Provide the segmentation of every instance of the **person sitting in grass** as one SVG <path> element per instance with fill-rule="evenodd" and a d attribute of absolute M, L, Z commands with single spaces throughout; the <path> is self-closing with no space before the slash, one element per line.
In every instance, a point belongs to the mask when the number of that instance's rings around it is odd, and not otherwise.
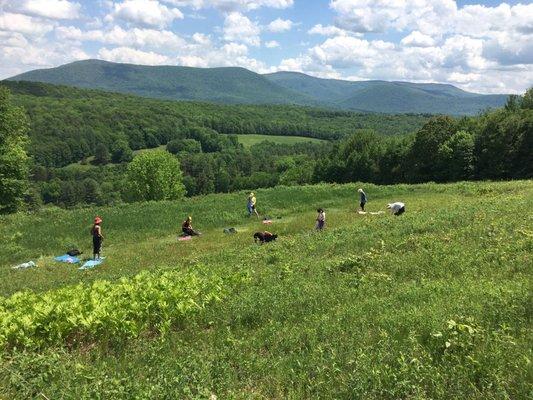
<path fill-rule="evenodd" d="M 322 230 L 325 226 L 326 217 L 325 212 L 322 208 L 320 208 L 316 210 L 318 214 L 316 220 L 316 230 Z"/>
<path fill-rule="evenodd" d="M 259 219 L 259 215 L 256 209 L 256 198 L 253 192 L 251 192 L 248 197 L 247 206 L 249 217 L 250 217 L 254 212 Z"/>
<path fill-rule="evenodd" d="M 93 240 L 93 260 L 100 259 L 101 248 L 102 242 L 104 238 L 102 234 L 101 224 L 103 220 L 99 216 L 95 216 L 93 227 L 91 229 L 91 233 Z"/>
<path fill-rule="evenodd" d="M 387 209 L 390 209 L 392 214 L 396 216 L 398 216 L 404 213 L 405 211 L 405 204 L 402 202 L 397 202 L 393 203 L 389 203 L 387 206 Z"/>
<path fill-rule="evenodd" d="M 367 198 L 366 194 L 361 187 L 360 189 L 359 187 L 358 191 L 360 195 L 360 205 L 361 211 L 365 211 L 364 208 L 367 202 Z"/>
<path fill-rule="evenodd" d="M 202 234 L 199 232 L 194 230 L 192 226 L 192 217 L 188 216 L 186 220 L 182 223 L 182 231 L 185 236 L 199 236 Z"/>

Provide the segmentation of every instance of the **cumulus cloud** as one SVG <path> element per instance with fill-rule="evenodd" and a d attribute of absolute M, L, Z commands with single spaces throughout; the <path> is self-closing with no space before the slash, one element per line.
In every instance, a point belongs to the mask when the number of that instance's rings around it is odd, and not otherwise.
<path fill-rule="evenodd" d="M 6 12 L 4 13 L 0 13 L 0 30 L 12 32 L 18 32 L 26 35 L 35 36 L 41 36 L 53 30 L 54 26 L 52 23 L 45 21 L 41 19 L 28 16 L 26 15 Z"/>
<path fill-rule="evenodd" d="M 318 35 L 327 36 L 343 36 L 352 35 L 353 33 L 349 31 L 344 30 L 332 25 L 328 25 L 324 26 L 321 24 L 317 24 L 312 27 L 312 28 L 308 30 L 308 34 L 314 35 L 314 34 Z"/>
<path fill-rule="evenodd" d="M 99 50 L 98 54 L 99 58 L 109 61 L 115 62 L 139 64 L 144 65 L 163 65 L 169 63 L 169 57 L 153 52 L 148 52 L 126 47 L 119 47 L 112 49 L 108 49 L 104 47 Z"/>
<path fill-rule="evenodd" d="M 52 19 L 76 19 L 80 17 L 80 13 L 81 5 L 76 2 L 65 0 L 25 0 L 21 1 L 14 1 L 9 3 L 9 8 L 18 12 L 30 15 L 44 17 Z"/>
<path fill-rule="evenodd" d="M 265 42 L 265 47 L 268 48 L 275 48 L 280 47 L 280 45 L 278 41 L 272 40 L 273 41 L 269 41 Z"/>
<path fill-rule="evenodd" d="M 241 13 L 237 12 L 230 12 L 225 19 L 223 29 L 223 36 L 225 40 L 229 41 L 242 42 L 254 46 L 260 46 L 260 28 L 257 24 Z"/>
<path fill-rule="evenodd" d="M 58 27 L 55 31 L 56 35 L 60 40 L 85 41 L 93 41 L 120 46 L 154 49 L 176 50 L 186 45 L 185 40 L 171 31 L 142 28 L 135 28 L 127 30 L 115 25 L 111 30 L 95 30 L 83 31 L 75 27 L 70 26 L 68 27 Z M 197 33 L 196 39 L 201 39 Z"/>
<path fill-rule="evenodd" d="M 221 50 L 228 55 L 233 57 L 244 56 L 248 53 L 248 49 L 246 45 L 237 43 L 228 43 L 223 46 Z"/>
<path fill-rule="evenodd" d="M 507 91 L 520 92 L 533 83 L 533 4 L 520 4 L 512 6 L 504 3 L 494 7 L 479 5 L 467 5 L 459 8 L 454 0 L 421 0 L 411 1 L 379 0 L 330 0 L 330 7 L 336 13 L 335 26 L 314 25 L 307 33 L 328 36 L 323 42 L 306 50 L 303 54 L 283 60 L 278 68 L 296 70 L 324 77 L 350 77 L 354 79 L 376 79 L 445 82 L 454 83 L 465 89 L 484 92 L 501 92 L 505 87 Z M 394 43 L 381 40 L 370 40 L 363 38 L 371 32 L 379 38 L 380 33 L 400 32 L 404 35 L 400 41 Z"/>
<path fill-rule="evenodd" d="M 89 55 L 78 45 L 71 43 L 58 43 L 46 41 L 46 38 L 39 36 L 25 36 L 18 32 L 5 32 L 0 32 L 0 76 L 7 77 L 12 76 L 21 72 L 31 69 L 55 66 L 69 62 L 89 58 Z"/>
<path fill-rule="evenodd" d="M 112 12 L 105 19 L 110 22 L 117 19 L 132 23 L 160 27 L 166 27 L 176 19 L 183 19 L 184 17 L 182 12 L 177 8 L 169 8 L 155 0 L 126 0 L 120 3 L 114 3 Z"/>
<path fill-rule="evenodd" d="M 267 8 L 284 9 L 292 6 L 294 2 L 293 0 L 162 0 L 168 3 L 177 6 L 194 8 L 196 10 L 208 8 L 214 8 L 224 12 L 241 11 L 250 11 L 264 7 Z"/>
<path fill-rule="evenodd" d="M 211 41 L 210 36 L 202 33 L 194 33 L 192 37 L 195 42 L 201 45 L 207 45 L 211 43 Z"/>
<path fill-rule="evenodd" d="M 418 31 L 413 31 L 408 35 L 403 38 L 400 43 L 405 46 L 412 47 L 430 47 L 435 45 L 435 41 L 430 35 L 425 35 Z"/>
<path fill-rule="evenodd" d="M 294 22 L 288 19 L 285 20 L 280 18 L 276 18 L 278 19 L 274 20 L 268 24 L 267 29 L 271 32 L 278 33 L 288 31 L 293 27 L 294 23 Z"/>
<path fill-rule="evenodd" d="M 389 29 L 403 30 L 408 29 L 417 29 L 424 33 L 436 32 L 446 23 L 447 19 L 457 13 L 457 6 L 455 0 L 422 0 L 410 1 L 388 0 L 332 0 L 329 6 L 338 13 L 337 24 L 341 28 L 357 32 L 384 32 Z"/>

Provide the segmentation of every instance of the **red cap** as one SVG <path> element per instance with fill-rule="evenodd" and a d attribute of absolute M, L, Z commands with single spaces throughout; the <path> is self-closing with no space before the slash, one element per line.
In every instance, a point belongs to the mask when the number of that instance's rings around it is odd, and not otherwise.
<path fill-rule="evenodd" d="M 96 216 L 94 220 L 95 225 L 96 224 L 100 224 L 102 221 L 102 219 L 98 216 Z"/>

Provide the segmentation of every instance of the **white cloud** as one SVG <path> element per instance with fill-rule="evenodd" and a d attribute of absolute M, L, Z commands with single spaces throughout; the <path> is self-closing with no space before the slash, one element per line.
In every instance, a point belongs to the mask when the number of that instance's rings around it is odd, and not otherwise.
<path fill-rule="evenodd" d="M 196 9 L 214 8 L 224 12 L 241 11 L 250 11 L 264 7 L 267 8 L 284 9 L 292 6 L 294 2 L 293 0 L 162 0 L 165 2 L 176 6 L 189 7 Z"/>
<path fill-rule="evenodd" d="M 165 30 L 158 30 L 142 28 L 134 28 L 130 30 L 126 30 L 116 25 L 112 29 L 105 31 L 99 30 L 82 31 L 78 28 L 70 26 L 68 27 L 60 27 L 56 28 L 55 33 L 59 40 L 86 41 L 93 41 L 125 47 L 135 47 L 153 49 L 163 49 L 170 51 L 178 49 L 186 45 L 186 41 L 171 31 Z M 197 40 L 201 37 L 196 36 Z"/>
<path fill-rule="evenodd" d="M 533 65 L 533 35 L 525 35 L 505 32 L 497 35 L 483 43 L 483 56 L 489 60 L 495 61 L 502 65 L 507 65 L 526 64 Z"/>
<path fill-rule="evenodd" d="M 315 34 L 325 36 L 345 36 L 352 35 L 353 33 L 337 27 L 332 25 L 328 25 L 324 26 L 321 24 L 317 24 L 312 27 L 312 28 L 308 30 L 308 34 Z"/>
<path fill-rule="evenodd" d="M 223 30 L 224 39 L 227 41 L 233 41 L 246 43 L 253 46 L 260 46 L 260 28 L 256 23 L 252 22 L 249 18 L 238 12 L 231 12 L 225 18 Z"/>
<path fill-rule="evenodd" d="M 248 49 L 246 45 L 237 43 L 228 43 L 223 46 L 222 47 L 222 51 L 228 55 L 233 57 L 244 56 L 248 53 Z"/>
<path fill-rule="evenodd" d="M 268 24 L 267 28 L 270 32 L 279 33 L 291 30 L 294 24 L 291 20 L 287 19 L 285 20 L 280 18 L 276 18 L 278 19 L 274 20 Z"/>
<path fill-rule="evenodd" d="M 477 4 L 458 7 L 455 0 L 330 0 L 330 7 L 336 13 L 335 26 L 314 25 L 307 33 L 329 36 L 327 40 L 296 57 L 283 60 L 280 68 L 289 66 L 307 72 L 312 71 L 321 76 L 334 76 L 335 72 L 346 71 L 342 76 L 355 76 L 362 79 L 374 79 L 451 82 L 465 89 L 484 92 L 522 91 L 533 82 L 533 4 L 510 5 L 505 3 L 493 7 Z M 348 37 L 347 32 L 362 34 L 369 32 L 380 33 L 402 32 L 404 37 L 398 44 L 393 44 L 381 41 L 358 40 Z"/>
<path fill-rule="evenodd" d="M 22 13 L 26 14 L 54 19 L 76 19 L 80 17 L 80 13 L 81 5 L 76 2 L 65 0 L 22 0 L 24 1 L 14 2 L 10 4 L 10 8 Z"/>
<path fill-rule="evenodd" d="M 403 38 L 400 43 L 405 46 L 410 47 L 430 47 L 435 45 L 435 40 L 431 36 L 425 35 L 418 31 L 413 31 L 408 35 Z"/>
<path fill-rule="evenodd" d="M 52 43 L 41 37 L 34 36 L 30 38 L 26 38 L 22 34 L 13 32 L 9 33 L 4 32 L 0 32 L 0 76 L 4 77 L 8 77 L 31 69 L 55 66 L 77 60 L 89 58 L 89 55 L 79 46 L 68 43 Z"/>
<path fill-rule="evenodd" d="M 98 54 L 99 58 L 109 61 L 115 62 L 139 64 L 144 65 L 160 65 L 169 64 L 170 60 L 167 56 L 153 52 L 147 52 L 127 47 L 120 47 L 112 49 L 108 49 L 104 47 L 99 50 Z"/>
<path fill-rule="evenodd" d="M 116 19 L 120 19 L 128 22 L 151 26 L 162 27 L 168 26 L 171 23 L 176 19 L 183 19 L 184 17 L 180 10 L 176 8 L 169 8 L 155 0 L 126 0 L 120 3 L 114 3 L 112 13 L 107 16 L 106 20 L 110 22 Z"/>
<path fill-rule="evenodd" d="M 272 40 L 273 41 L 269 41 L 265 42 L 265 47 L 268 48 L 275 48 L 280 47 L 280 45 L 278 41 Z"/>
<path fill-rule="evenodd" d="M 21 14 L 17 14 L 6 12 L 4 13 L 0 13 L 0 30 L 14 32 L 18 32 L 26 35 L 35 36 L 41 36 L 51 31 L 54 26 L 52 23 L 46 22 L 40 19 Z"/>
<path fill-rule="evenodd" d="M 403 30 L 408 29 L 417 29 L 426 34 L 438 31 L 442 26 L 446 26 L 448 18 L 455 15 L 457 11 L 457 6 L 455 0 L 416 0 L 412 1 L 396 0 L 331 0 L 330 7 L 338 13 L 337 25 L 341 28 L 357 32 L 384 32 L 389 29 Z"/>
<path fill-rule="evenodd" d="M 195 42 L 201 45 L 207 45 L 211 43 L 211 40 L 209 36 L 205 34 L 201 33 L 194 33 L 192 37 Z"/>

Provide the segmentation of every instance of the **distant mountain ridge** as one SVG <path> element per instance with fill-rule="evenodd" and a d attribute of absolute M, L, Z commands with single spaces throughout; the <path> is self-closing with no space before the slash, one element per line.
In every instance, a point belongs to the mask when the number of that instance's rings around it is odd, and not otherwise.
<path fill-rule="evenodd" d="M 85 60 L 63 65 L 56 68 L 33 70 L 8 79 L 18 81 L 33 81 L 126 93 L 161 99 L 202 101 L 236 104 L 295 104 L 367 112 L 396 113 L 432 113 L 462 115 L 477 113 L 487 108 L 500 107 L 506 103 L 507 95 L 485 95 L 467 92 L 448 84 L 372 81 L 350 81 L 318 78 L 295 72 L 280 72 L 262 75 L 240 67 L 208 68 L 199 68 L 175 66 L 149 66 L 115 63 L 98 60 Z"/>

